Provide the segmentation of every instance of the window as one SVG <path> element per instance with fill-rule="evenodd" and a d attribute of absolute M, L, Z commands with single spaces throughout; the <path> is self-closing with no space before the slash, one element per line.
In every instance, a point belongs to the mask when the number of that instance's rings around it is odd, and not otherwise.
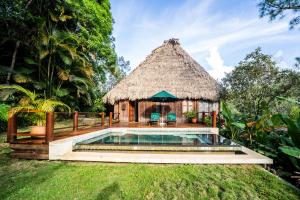
<path fill-rule="evenodd" d="M 192 101 L 188 101 L 188 111 L 193 111 L 193 102 Z"/>
<path fill-rule="evenodd" d="M 218 107 L 219 103 L 218 102 L 214 102 L 213 105 L 212 111 L 216 111 L 218 114 Z"/>
<path fill-rule="evenodd" d="M 187 102 L 185 99 L 182 103 L 182 112 L 184 113 L 188 111 Z"/>
<path fill-rule="evenodd" d="M 199 104 L 199 112 L 208 112 L 208 108 L 209 110 L 208 106 L 209 106 L 207 102 L 200 101 Z"/>
<path fill-rule="evenodd" d="M 184 100 L 182 103 L 182 112 L 184 113 L 189 111 L 193 111 L 193 101 Z"/>

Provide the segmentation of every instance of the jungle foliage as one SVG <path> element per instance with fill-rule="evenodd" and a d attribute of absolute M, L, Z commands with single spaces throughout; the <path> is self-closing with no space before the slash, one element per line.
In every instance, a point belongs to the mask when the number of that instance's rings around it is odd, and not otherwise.
<path fill-rule="evenodd" d="M 291 177 L 295 177 L 294 172 L 299 173 L 300 167 L 300 102 L 286 98 L 281 97 L 274 100 L 279 104 L 288 102 L 291 106 L 291 111 L 287 114 L 271 112 L 269 107 L 265 107 L 260 115 L 251 116 L 244 113 L 231 112 L 227 103 L 222 102 L 221 109 L 221 117 L 224 123 L 222 125 L 220 131 L 223 135 L 237 142 L 273 159 L 274 163 L 274 168 L 276 169 L 276 173 L 290 180 Z M 296 184 L 300 185 L 300 178 L 297 178 Z"/>
<path fill-rule="evenodd" d="M 261 48 L 257 48 L 246 56 L 234 69 L 232 72 L 228 73 L 222 81 L 223 89 L 224 87 L 223 99 L 225 99 L 236 107 L 239 112 L 251 116 L 262 115 L 265 109 L 268 107 L 273 108 L 269 111 L 285 112 L 290 110 L 290 105 L 287 103 L 279 105 L 275 100 L 278 96 L 295 98 L 296 99 L 300 97 L 300 71 L 296 68 L 286 69 L 280 68 L 270 55 L 267 55 L 262 52 Z"/>
<path fill-rule="evenodd" d="M 273 60 L 272 56 L 264 54 L 259 47 L 246 56 L 234 69 L 232 72 L 228 73 L 222 81 L 223 91 L 223 101 L 221 107 L 221 118 L 223 122 L 221 126 L 220 132 L 227 137 L 273 159 L 275 172 L 291 181 L 290 177 L 298 177 L 295 183 L 300 185 L 300 177 L 298 176 L 300 168 L 300 98 L 300 73 L 297 65 L 286 69 L 282 68 Z"/>
<path fill-rule="evenodd" d="M 53 99 L 61 101 L 68 105 L 75 110 L 84 110 L 88 107 L 93 107 L 94 102 L 102 96 L 100 89 L 105 83 L 109 75 L 118 75 L 119 71 L 117 63 L 117 58 L 114 48 L 112 33 L 112 27 L 113 21 L 110 9 L 110 4 L 108 0 L 95 1 L 91 0 L 66 1 L 60 0 L 54 1 L 38 0 L 7 0 L 0 3 L 0 48 L 0 64 L 1 70 L 0 79 L 0 83 L 5 84 L 14 84 L 19 85 L 48 99 Z M 2 98 L 12 104 L 16 103 L 16 97 L 3 92 L 1 94 Z"/>

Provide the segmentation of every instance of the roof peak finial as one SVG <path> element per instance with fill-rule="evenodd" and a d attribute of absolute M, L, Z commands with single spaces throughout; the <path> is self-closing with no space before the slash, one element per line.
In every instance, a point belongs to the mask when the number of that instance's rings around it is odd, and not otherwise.
<path fill-rule="evenodd" d="M 164 40 L 164 44 L 169 44 L 176 45 L 180 45 L 179 40 L 178 38 L 172 38 L 168 40 Z"/>

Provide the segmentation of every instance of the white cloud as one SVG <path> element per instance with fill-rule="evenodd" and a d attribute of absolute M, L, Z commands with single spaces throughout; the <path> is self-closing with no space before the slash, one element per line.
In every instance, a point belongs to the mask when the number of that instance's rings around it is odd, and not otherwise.
<path fill-rule="evenodd" d="M 208 72 L 216 79 L 220 80 L 224 77 L 225 73 L 228 73 L 232 71 L 233 67 L 231 66 L 226 66 L 224 65 L 224 61 L 221 56 L 219 52 L 218 47 L 214 46 L 216 47 L 211 47 L 209 50 L 209 55 L 206 59 L 207 63 L 209 64 L 211 68 Z"/>
<path fill-rule="evenodd" d="M 283 58 L 284 52 L 282 50 L 278 50 L 278 51 L 274 53 L 272 57 L 274 61 L 278 64 L 279 67 L 285 69 L 292 68 L 292 67 L 288 65 L 288 64 Z"/>
<path fill-rule="evenodd" d="M 231 68 L 228 66 L 224 66 L 224 62 L 217 48 L 222 48 L 222 53 L 226 54 L 225 63 L 233 63 L 232 66 L 238 63 L 237 57 L 240 58 L 245 56 L 245 52 L 241 53 L 244 49 L 254 49 L 258 46 L 271 45 L 281 42 L 289 43 L 296 46 L 295 41 L 300 44 L 297 39 L 291 40 L 291 37 L 299 38 L 299 35 L 288 35 L 288 21 L 284 19 L 270 24 L 267 19 L 259 19 L 256 4 L 252 3 L 254 7 L 245 9 L 247 13 L 243 15 L 238 10 L 234 13 L 228 13 L 223 10 L 213 10 L 214 5 L 218 5 L 218 1 L 210 0 L 205 0 L 183 1 L 177 7 L 171 3 L 168 5 L 164 3 L 165 7 L 156 8 L 151 10 L 148 5 L 151 1 L 132 0 L 128 2 L 119 0 L 117 1 L 112 1 L 112 12 L 116 22 L 114 26 L 114 33 L 116 37 L 116 50 L 118 54 L 123 56 L 131 62 L 131 67 L 134 68 L 150 54 L 152 50 L 162 44 L 164 40 L 174 37 L 179 38 L 182 46 L 188 53 L 199 56 L 194 58 L 201 64 L 200 60 L 209 62 L 209 66 L 213 69 L 209 71 L 215 77 L 221 78 L 222 74 Z M 206 52 L 210 52 L 210 56 L 208 58 Z"/>
<path fill-rule="evenodd" d="M 278 59 L 276 58 L 281 58 L 283 55 L 283 51 L 282 50 L 278 50 L 273 56 L 273 58 Z"/>

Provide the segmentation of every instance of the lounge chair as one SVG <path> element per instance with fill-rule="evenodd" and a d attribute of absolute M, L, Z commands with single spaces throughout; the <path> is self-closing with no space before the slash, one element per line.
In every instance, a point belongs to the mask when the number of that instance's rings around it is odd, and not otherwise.
<path fill-rule="evenodd" d="M 167 116 L 167 120 L 165 121 L 169 124 L 170 123 L 176 123 L 176 114 L 174 113 L 168 113 Z"/>
<path fill-rule="evenodd" d="M 160 113 L 158 113 L 154 112 L 156 113 L 151 113 L 149 124 L 158 123 L 160 119 Z"/>

